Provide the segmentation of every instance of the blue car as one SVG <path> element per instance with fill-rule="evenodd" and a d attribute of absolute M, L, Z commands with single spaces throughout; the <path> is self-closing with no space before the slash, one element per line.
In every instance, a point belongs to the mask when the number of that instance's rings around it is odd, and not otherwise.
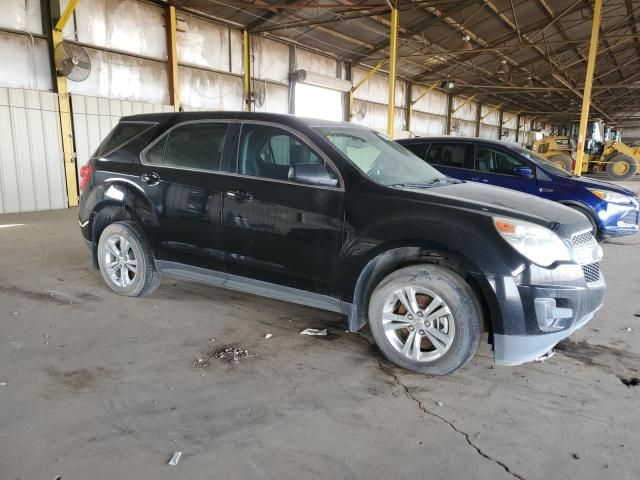
<path fill-rule="evenodd" d="M 520 191 L 561 203 L 581 212 L 589 219 L 599 240 L 636 233 L 638 229 L 638 197 L 632 190 L 604 181 L 576 176 L 558 167 L 540 155 L 514 144 L 477 138 L 455 137 L 424 137 L 398 140 L 399 143 L 447 175 L 460 180 L 479 182 Z"/>

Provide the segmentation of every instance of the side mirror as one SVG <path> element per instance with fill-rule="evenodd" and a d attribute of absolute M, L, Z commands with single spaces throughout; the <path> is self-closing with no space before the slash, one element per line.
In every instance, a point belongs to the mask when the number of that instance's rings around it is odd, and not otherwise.
<path fill-rule="evenodd" d="M 533 172 L 531 168 L 527 166 L 521 166 L 517 167 L 514 167 L 513 172 L 514 175 L 522 177 L 529 179 L 533 178 Z"/>
<path fill-rule="evenodd" d="M 338 184 L 338 179 L 331 175 L 324 164 L 296 164 L 290 167 L 288 175 L 288 180 L 303 184 L 330 187 L 336 187 Z"/>

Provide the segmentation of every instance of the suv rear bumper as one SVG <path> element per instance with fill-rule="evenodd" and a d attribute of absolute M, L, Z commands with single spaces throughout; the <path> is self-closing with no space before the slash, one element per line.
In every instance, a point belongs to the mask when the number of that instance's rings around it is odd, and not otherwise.
<path fill-rule="evenodd" d="M 527 334 L 505 334 L 493 333 L 494 345 L 495 363 L 499 365 L 517 365 L 538 359 L 548 353 L 559 342 L 568 337 L 591 321 L 594 315 L 603 305 L 606 284 L 601 273 L 599 280 L 592 283 L 583 282 L 583 286 L 518 285 L 517 290 L 523 306 L 523 319 L 526 325 Z M 557 318 L 552 325 L 545 325 L 554 314 Z"/>

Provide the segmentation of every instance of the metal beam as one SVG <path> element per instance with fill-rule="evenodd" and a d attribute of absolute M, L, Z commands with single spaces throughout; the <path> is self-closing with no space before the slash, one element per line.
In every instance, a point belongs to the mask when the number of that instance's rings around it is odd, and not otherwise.
<path fill-rule="evenodd" d="M 54 30 L 61 32 L 64 28 L 69 19 L 73 13 L 76 7 L 79 0 L 70 0 L 67 5 L 65 9 L 59 18 L 54 26 Z"/>
<path fill-rule="evenodd" d="M 251 63 L 250 54 L 251 50 L 250 45 L 250 38 L 248 30 L 243 30 L 243 84 L 244 106 L 244 111 L 251 111 Z"/>
<path fill-rule="evenodd" d="M 473 94 L 472 96 L 468 97 L 457 107 L 452 111 L 452 114 L 456 113 L 458 111 L 466 105 L 472 101 L 476 98 L 477 94 Z"/>
<path fill-rule="evenodd" d="M 422 93 L 415 99 L 412 99 L 410 93 L 408 98 L 409 100 L 407 108 L 407 131 L 411 131 L 412 118 L 413 114 L 413 106 L 420 100 L 430 93 L 434 89 L 435 89 L 439 82 L 434 82 Z M 408 85 L 412 85 L 411 81 Z"/>
<path fill-rule="evenodd" d="M 591 90 L 594 74 L 596 57 L 598 46 L 598 39 L 602 6 L 602 0 L 595 0 L 591 37 L 586 74 L 582 106 L 578 136 L 576 158 L 574 174 L 581 175 L 584 156 L 585 139 L 588 119 L 591 95 Z"/>
<path fill-rule="evenodd" d="M 452 122 L 453 100 L 453 96 L 450 92 L 447 95 L 447 107 L 446 126 L 446 130 L 445 134 L 450 136 L 451 132 Z"/>
<path fill-rule="evenodd" d="M 68 203 L 68 207 L 73 207 L 78 205 L 78 192 L 76 159 L 71 112 L 71 106 L 66 77 L 56 74 L 56 83 L 55 88 L 58 95 L 58 102 L 61 127 L 62 143 Z M 72 14 L 79 0 L 70 0 L 62 14 L 58 15 L 60 11 L 60 0 L 50 0 L 52 19 L 55 23 L 51 32 L 51 40 L 53 52 L 56 47 L 64 41 L 63 30 L 65 26 Z"/>
<path fill-rule="evenodd" d="M 349 97 L 348 101 L 349 107 L 349 115 L 348 119 L 351 120 L 352 116 L 352 109 L 354 98 L 354 92 L 359 88 L 366 82 L 386 63 L 386 59 L 383 59 L 376 65 L 362 78 L 353 86 L 349 92 Z M 350 71 L 351 77 L 353 74 L 353 70 L 351 66 Z"/>
<path fill-rule="evenodd" d="M 166 19 L 165 17 L 166 27 L 165 31 L 167 47 L 167 67 L 169 94 L 169 103 L 173 106 L 175 111 L 180 111 L 181 107 L 178 93 L 179 89 L 178 84 L 178 69 L 177 46 L 176 40 L 177 38 L 177 29 L 176 10 L 174 5 L 169 4 L 166 8 Z"/>
<path fill-rule="evenodd" d="M 481 117 L 481 120 L 483 120 L 497 110 L 498 110 L 502 107 L 503 103 L 501 103 L 491 108 L 486 114 Z"/>
<path fill-rule="evenodd" d="M 388 86 L 389 90 L 388 95 L 387 135 L 391 138 L 393 138 L 394 130 L 395 108 L 395 92 L 396 70 L 397 63 L 398 37 L 399 14 L 397 6 L 397 2 L 393 2 L 391 13 L 390 42 L 389 50 L 390 48 Z"/>

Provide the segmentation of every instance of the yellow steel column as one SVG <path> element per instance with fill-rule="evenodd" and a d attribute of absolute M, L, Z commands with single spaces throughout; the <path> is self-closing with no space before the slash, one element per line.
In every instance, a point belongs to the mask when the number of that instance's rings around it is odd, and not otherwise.
<path fill-rule="evenodd" d="M 395 105 L 395 91 L 396 69 L 398 44 L 397 46 L 399 17 L 398 13 L 397 2 L 394 1 L 392 6 L 391 13 L 390 38 L 389 76 L 388 114 L 387 129 L 387 135 L 393 139 L 394 129 Z"/>
<path fill-rule="evenodd" d="M 248 30 L 243 30 L 243 61 L 244 83 L 244 107 L 245 111 L 251 111 L 251 72 L 250 49 L 250 38 Z"/>
<path fill-rule="evenodd" d="M 78 206 L 77 170 L 76 172 L 76 155 L 74 149 L 74 143 L 70 103 L 70 99 L 67 86 L 67 82 L 65 77 L 56 73 L 56 78 L 60 121 L 61 123 L 61 129 L 63 153 L 68 201 L 68 207 Z M 64 40 L 62 31 L 73 12 L 79 0 L 70 0 L 60 18 L 58 19 L 51 32 L 53 51 Z"/>
<path fill-rule="evenodd" d="M 581 175 L 584 158 L 584 152 L 586 132 L 589 115 L 591 92 L 594 74 L 599 32 L 601 12 L 602 8 L 602 0 L 595 0 L 594 11 L 588 59 L 583 97 L 577 146 L 576 159 L 574 170 L 575 175 Z"/>
<path fill-rule="evenodd" d="M 175 111 L 180 111 L 180 102 L 178 92 L 178 65 L 176 41 L 176 22 L 176 11 L 174 5 L 168 4 L 166 12 L 166 30 L 167 52 L 168 57 L 167 62 L 168 69 L 169 97 L 170 104 L 174 106 Z"/>

